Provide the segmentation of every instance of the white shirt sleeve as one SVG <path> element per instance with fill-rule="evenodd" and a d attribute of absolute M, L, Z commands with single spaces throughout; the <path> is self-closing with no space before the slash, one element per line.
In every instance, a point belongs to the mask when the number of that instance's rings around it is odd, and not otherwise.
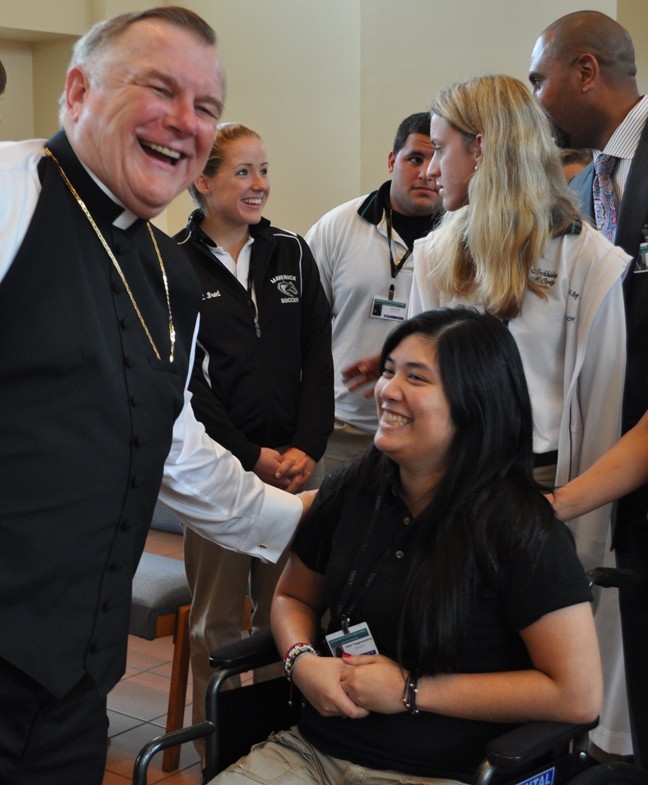
<path fill-rule="evenodd" d="M 425 304 L 424 291 L 424 285 L 422 281 L 424 265 L 424 256 L 427 251 L 426 237 L 415 241 L 413 248 L 413 257 L 414 272 L 412 278 L 412 282 L 407 311 L 407 317 L 411 318 L 418 315 L 428 309 Z"/>
<path fill-rule="evenodd" d="M 290 541 L 301 517 L 303 506 L 299 498 L 264 483 L 254 474 L 243 469 L 237 458 L 207 435 L 203 425 L 196 420 L 190 403 L 191 395 L 186 388 L 184 406 L 174 425 L 171 449 L 165 464 L 160 499 L 171 508 L 186 525 L 225 548 L 276 562 Z M 193 367 L 193 348 L 189 366 Z"/>
<path fill-rule="evenodd" d="M 43 154 L 44 140 L 28 140 L 30 141 L 0 143 L 0 282 L 5 277 L 22 243 L 32 218 L 40 192 L 40 185 L 37 172 L 37 164 Z"/>

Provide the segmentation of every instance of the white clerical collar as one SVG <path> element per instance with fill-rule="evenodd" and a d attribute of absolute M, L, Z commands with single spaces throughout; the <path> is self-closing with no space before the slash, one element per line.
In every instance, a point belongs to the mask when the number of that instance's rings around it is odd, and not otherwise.
<path fill-rule="evenodd" d="M 123 211 L 117 217 L 112 224 L 117 228 L 124 230 L 128 229 L 138 220 L 138 216 L 128 209 L 123 204 L 105 185 L 81 160 L 80 162 L 85 170 L 95 183 L 113 202 L 121 207 Z"/>

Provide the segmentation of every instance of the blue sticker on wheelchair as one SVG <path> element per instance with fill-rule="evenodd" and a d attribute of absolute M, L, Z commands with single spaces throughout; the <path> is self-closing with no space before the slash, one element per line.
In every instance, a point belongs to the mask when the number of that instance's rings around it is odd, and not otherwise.
<path fill-rule="evenodd" d="M 517 783 L 517 785 L 554 785 L 555 767 L 553 767 Z"/>

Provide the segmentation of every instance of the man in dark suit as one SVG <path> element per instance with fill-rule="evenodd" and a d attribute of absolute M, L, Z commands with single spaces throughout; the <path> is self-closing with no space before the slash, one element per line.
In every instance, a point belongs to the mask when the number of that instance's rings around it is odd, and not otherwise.
<path fill-rule="evenodd" d="M 537 41 L 532 54 L 529 77 L 536 98 L 555 125 L 561 146 L 594 149 L 594 162 L 570 182 L 581 198 L 584 212 L 594 219 L 598 185 L 597 160 L 611 155 L 612 171 L 609 191 L 613 202 L 606 223 L 598 226 L 614 242 L 635 258 L 624 283 L 628 352 L 623 417 L 624 432 L 636 424 L 648 407 L 648 352 L 644 349 L 648 329 L 648 276 L 644 240 L 648 233 L 648 96 L 640 96 L 635 79 L 636 70 L 633 45 L 629 33 L 614 20 L 599 12 L 581 11 L 560 18 L 546 29 Z M 631 687 L 628 693 L 635 759 L 641 765 L 648 766 L 648 599 L 644 588 L 640 591 L 620 591 L 620 601 L 627 680 Z M 617 564 L 644 573 L 648 564 L 648 485 L 619 501 L 614 536 Z"/>

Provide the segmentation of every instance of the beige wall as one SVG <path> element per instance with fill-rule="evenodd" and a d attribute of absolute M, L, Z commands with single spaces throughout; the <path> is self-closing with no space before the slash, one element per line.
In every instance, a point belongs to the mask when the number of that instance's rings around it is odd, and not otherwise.
<path fill-rule="evenodd" d="M 67 34 L 81 35 L 95 21 L 91 15 L 91 3 L 86 0 L 24 0 L 0 0 L 0 26 L 7 35 L 21 35 L 29 33 L 29 40 L 38 40 L 42 35 Z M 5 37 L 0 32 L 0 38 Z"/>
<path fill-rule="evenodd" d="M 648 92 L 648 3 L 644 0 L 617 0 L 617 14 L 616 19 L 631 33 L 635 49 L 637 72 L 637 80 L 642 95 Z"/>
<path fill-rule="evenodd" d="M 33 66 L 35 77 L 33 84 L 34 108 L 34 136 L 48 138 L 58 128 L 58 102 L 62 92 L 67 65 L 70 59 L 73 45 L 77 39 L 72 37 L 41 42 L 33 44 Z"/>
<path fill-rule="evenodd" d="M 356 193 L 360 182 L 360 61 L 359 53 L 360 5 L 356 0 L 275 0 L 270 4 L 264 0 L 193 0 L 191 6 L 214 26 L 218 33 L 220 50 L 227 74 L 227 95 L 223 120 L 243 122 L 258 131 L 264 139 L 268 151 L 272 192 L 265 214 L 276 224 L 303 233 L 318 216 L 335 203 Z M 178 229 L 191 206 L 188 198 L 170 209 L 169 223 Z"/>
<path fill-rule="evenodd" d="M 633 33 L 641 85 L 648 85 L 648 3 L 644 0 L 542 0 L 453 0 L 401 0 L 271 0 L 184 0 L 185 4 L 205 17 L 217 30 L 228 79 L 228 96 L 223 120 L 239 120 L 257 129 L 263 135 L 269 154 L 273 191 L 266 213 L 276 223 L 303 233 L 323 212 L 342 201 L 375 187 L 387 176 L 386 159 L 397 123 L 408 113 L 427 109 L 437 91 L 449 82 L 477 72 L 507 72 L 524 80 L 533 43 L 541 30 L 560 15 L 583 8 L 597 9 L 617 18 Z M 156 1 L 118 0 L 0 0 L 0 54 L 10 77 L 6 94 L 0 98 L 0 139 L 47 136 L 57 128 L 57 104 L 72 40 L 95 21 L 124 11 L 144 8 Z M 191 206 L 187 197 L 181 196 L 157 222 L 172 233 L 181 227 Z"/>
<path fill-rule="evenodd" d="M 0 98 L 0 140 L 27 138 L 33 134 L 34 126 L 33 73 L 32 47 L 29 43 L 20 41 L 0 41 L 0 56 L 7 73 L 7 86 L 5 92 Z"/>
<path fill-rule="evenodd" d="M 601 11 L 615 17 L 617 4 L 611 0 L 586 0 L 582 2 L 570 2 L 566 0 L 453 0 L 409 0 L 399 3 L 388 0 L 363 0 L 362 47 L 362 190 L 369 190 L 385 170 L 386 159 L 398 121 L 411 112 L 428 110 L 438 90 L 451 83 L 477 73 L 506 73 L 526 81 L 531 50 L 540 32 L 553 21 L 566 13 L 585 8 Z"/>

